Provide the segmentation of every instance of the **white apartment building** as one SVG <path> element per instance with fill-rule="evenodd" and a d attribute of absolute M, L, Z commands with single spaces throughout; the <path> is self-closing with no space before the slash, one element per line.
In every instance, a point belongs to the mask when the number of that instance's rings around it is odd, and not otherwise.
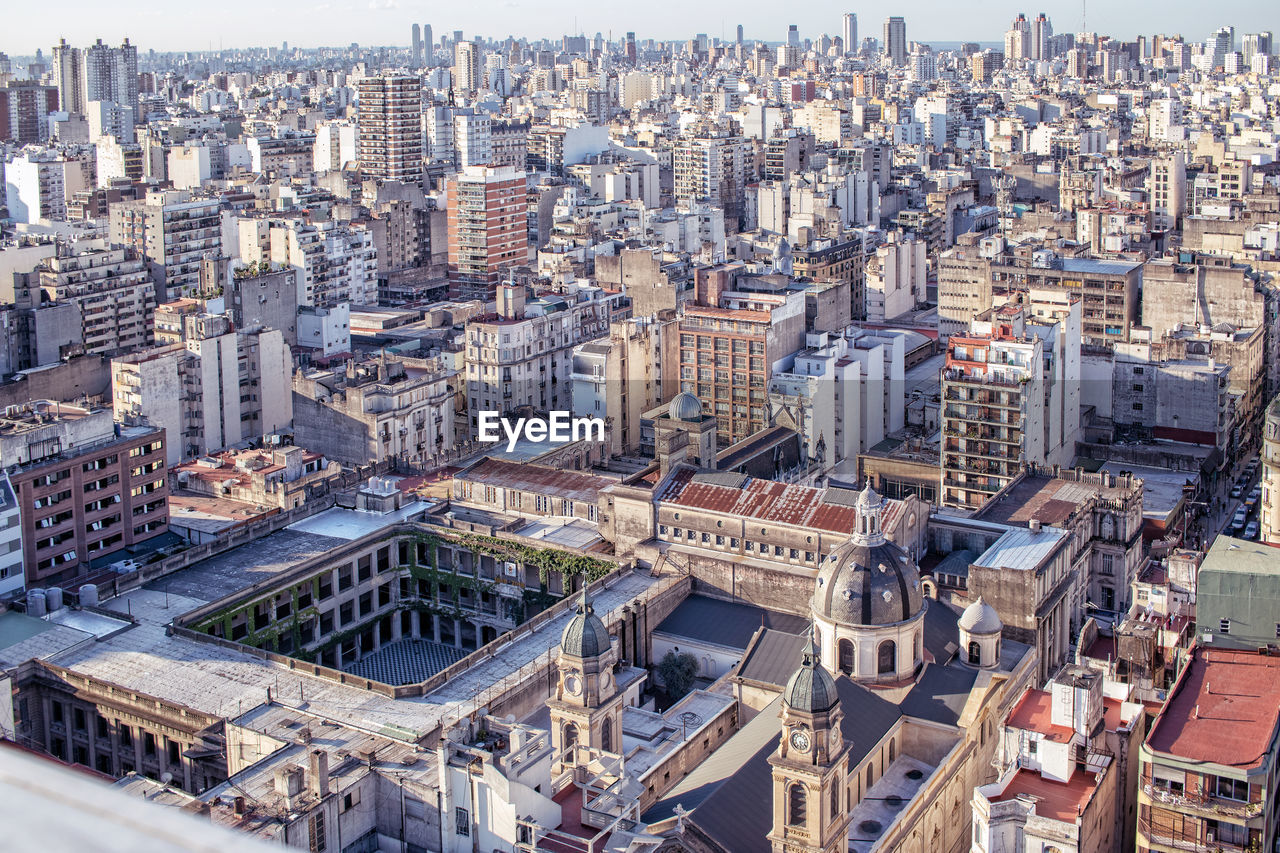
<path fill-rule="evenodd" d="M 1178 220 L 1185 210 L 1187 190 L 1185 155 L 1181 150 L 1165 157 L 1152 159 L 1150 169 L 1150 184 L 1151 208 L 1154 229 L 1167 230 L 1178 227 Z"/>
<path fill-rule="evenodd" d="M 65 161 L 54 152 L 27 149 L 4 165 L 5 196 L 10 218 L 22 223 L 37 223 L 43 220 L 57 221 L 66 219 Z"/>
<path fill-rule="evenodd" d="M 228 315 L 194 315 L 187 318 L 189 337 L 184 342 L 147 350 L 112 360 L 112 390 L 116 421 L 128 424 L 144 423 L 166 429 L 169 465 L 176 465 L 185 460 L 221 450 L 290 427 L 293 419 L 292 356 L 281 331 L 272 329 L 251 332 L 231 331 Z"/>
<path fill-rule="evenodd" d="M 486 114 L 459 113 L 453 116 L 453 130 L 454 162 L 458 168 L 489 165 L 492 161 L 492 119 Z"/>
<path fill-rule="evenodd" d="M 352 164 L 358 159 L 357 146 L 357 129 L 354 123 L 347 120 L 333 120 L 319 123 L 316 128 L 316 137 L 313 144 L 313 170 L 317 173 L 342 170 L 347 164 Z"/>
<path fill-rule="evenodd" d="M 880 246 L 867 264 L 864 311 L 867 322 L 882 322 L 893 319 L 913 310 L 927 300 L 927 246 L 925 241 L 911 237 L 904 237 L 898 232 L 892 232 L 887 243 Z"/>
<path fill-rule="evenodd" d="M 190 296 L 197 294 L 200 283 L 200 260 L 222 256 L 220 202 L 216 199 L 192 199 L 190 192 L 170 190 L 149 192 L 145 200 L 115 203 L 110 208 L 110 238 L 112 243 L 134 247 L 147 259 L 153 276 L 169 297 Z"/>
<path fill-rule="evenodd" d="M 238 221 L 240 259 L 247 263 L 256 263 L 262 260 L 293 268 L 297 275 L 299 306 L 330 308 L 343 303 L 359 305 L 377 303 L 377 252 L 372 233 L 360 224 L 328 220 L 311 223 L 296 219 L 274 219 L 243 218 Z"/>
<path fill-rule="evenodd" d="M 5 598 L 22 592 L 25 587 L 20 510 L 16 495 L 9 478 L 7 471 L 0 470 L 0 598 Z"/>
<path fill-rule="evenodd" d="M 820 333 L 807 334 L 805 348 L 795 354 L 786 370 L 775 371 L 768 382 L 768 401 L 776 423 L 788 424 L 800 434 L 809 462 L 855 476 L 857 456 L 904 426 L 905 352 L 903 335 L 892 331 L 869 333 L 851 327 L 842 334 Z"/>

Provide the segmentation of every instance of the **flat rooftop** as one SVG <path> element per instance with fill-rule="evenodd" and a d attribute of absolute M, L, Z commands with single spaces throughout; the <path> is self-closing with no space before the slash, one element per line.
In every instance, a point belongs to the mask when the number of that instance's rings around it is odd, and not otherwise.
<path fill-rule="evenodd" d="M 907 755 L 899 755 L 875 782 L 852 811 L 848 832 L 848 850 L 852 853 L 867 853 L 876 847 L 881 837 L 898 819 L 909 803 L 935 772 L 934 766 Z"/>
<path fill-rule="evenodd" d="M 1067 532 L 1051 526 L 1042 526 L 1038 532 L 1027 528 L 1015 528 L 1004 533 L 981 555 L 973 561 L 974 565 L 991 568 L 1024 571 L 1032 571 L 1043 564 L 1053 551 L 1069 539 Z"/>
<path fill-rule="evenodd" d="M 1108 461 L 1099 470 L 1118 476 L 1122 471 L 1126 471 L 1143 480 L 1143 518 L 1164 523 L 1172 516 L 1183 501 L 1183 487 L 1189 480 L 1194 482 L 1197 476 L 1194 472 L 1172 471 L 1167 469 L 1132 465 L 1127 463 Z"/>
<path fill-rule="evenodd" d="M 146 588 L 157 592 L 174 594 L 197 600 L 203 604 L 221 599 L 238 591 L 285 573 L 301 562 L 311 559 L 346 543 L 347 539 L 296 530 L 291 526 L 147 583 Z"/>
<path fill-rule="evenodd" d="M 1014 774 L 1000 794 L 992 798 L 993 802 L 1009 801 L 1021 797 L 1034 798 L 1035 815 L 1060 822 L 1074 823 L 1083 813 L 1097 788 L 1097 778 L 1094 773 L 1084 770 L 1077 770 L 1068 782 L 1059 782 L 1046 778 L 1037 772 L 1021 768 Z"/>
<path fill-rule="evenodd" d="M 1242 771 L 1258 768 L 1272 758 L 1269 748 L 1280 720 L 1280 659 L 1249 652 L 1196 646 L 1191 659 L 1171 693 L 1145 742 L 1150 749 L 1177 759 L 1229 767 Z"/>
<path fill-rule="evenodd" d="M 998 499 L 986 503 L 974 516 L 984 520 L 1014 525 L 1024 525 L 1034 519 L 1049 525 L 1058 525 L 1065 521 L 1083 504 L 1095 496 L 1113 498 L 1122 496 L 1126 490 L 1118 486 L 1111 487 L 1046 476 L 1028 475 L 1024 476 Z"/>

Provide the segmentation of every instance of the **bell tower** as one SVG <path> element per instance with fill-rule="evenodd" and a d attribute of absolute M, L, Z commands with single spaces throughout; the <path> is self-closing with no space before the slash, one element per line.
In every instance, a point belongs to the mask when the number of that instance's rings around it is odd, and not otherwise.
<path fill-rule="evenodd" d="M 843 717 L 835 681 L 818 661 L 818 649 L 811 637 L 803 656 L 801 664 L 784 689 L 781 714 L 782 730 L 778 750 L 768 759 L 772 768 L 773 826 L 769 836 L 774 853 L 844 853 L 848 846 L 847 833 L 849 806 L 844 766 L 847 749 L 839 726 Z"/>
<path fill-rule="evenodd" d="M 621 718 L 624 699 L 614 680 L 615 655 L 607 628 L 596 614 L 588 597 L 584 578 L 582 597 L 563 635 L 557 665 L 559 675 L 555 695 L 546 701 L 550 710 L 552 745 L 558 755 L 576 744 L 611 753 L 622 751 Z M 572 755 L 565 759 L 567 763 L 577 763 Z"/>

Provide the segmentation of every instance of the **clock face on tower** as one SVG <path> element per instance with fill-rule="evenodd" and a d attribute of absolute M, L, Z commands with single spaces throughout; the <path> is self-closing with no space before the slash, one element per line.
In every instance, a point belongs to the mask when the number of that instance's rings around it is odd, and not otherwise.
<path fill-rule="evenodd" d="M 803 730 L 796 730 L 791 733 L 790 741 L 791 745 L 799 752 L 807 752 L 811 746 L 809 734 Z"/>
<path fill-rule="evenodd" d="M 569 674 L 565 679 L 565 688 L 568 693 L 575 696 L 581 693 L 582 687 L 582 683 L 579 677 L 575 674 Z"/>

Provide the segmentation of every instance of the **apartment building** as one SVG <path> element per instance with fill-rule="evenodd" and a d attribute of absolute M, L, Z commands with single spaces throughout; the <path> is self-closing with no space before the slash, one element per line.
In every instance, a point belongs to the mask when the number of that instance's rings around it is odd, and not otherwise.
<path fill-rule="evenodd" d="M 1215 447 L 1225 453 L 1231 452 L 1236 442 L 1234 399 L 1229 391 L 1233 368 L 1210 359 L 1173 358 L 1166 356 L 1161 347 L 1138 341 L 1116 345 L 1112 381 L 1111 418 L 1117 429 L 1139 431 L 1154 438 L 1186 442 Z M 1241 435 L 1240 440 L 1248 441 L 1251 436 Z"/>
<path fill-rule="evenodd" d="M 972 319 L 991 306 L 1028 299 L 1033 291 L 1055 295 L 1060 299 L 1077 298 L 1081 303 L 1083 344 L 1108 347 L 1117 341 L 1127 340 L 1130 326 L 1138 317 L 1139 294 L 1144 280 L 1143 263 L 1085 258 L 1058 257 L 1045 250 L 1032 257 L 1018 258 L 990 249 L 955 248 L 945 252 L 938 258 L 938 296 L 939 332 L 943 337 L 964 332 Z"/>
<path fill-rule="evenodd" d="M 7 472 L 0 472 L 0 600 L 23 592 L 25 588 L 25 576 L 23 562 L 23 547 L 21 517 L 21 511 L 16 494 Z"/>
<path fill-rule="evenodd" d="M 891 232 L 889 241 L 876 249 L 874 257 L 866 263 L 864 317 L 871 322 L 882 322 L 899 317 L 926 302 L 927 270 L 926 242 L 911 236 L 904 237 L 900 232 Z"/>
<path fill-rule="evenodd" d="M 495 288 L 505 271 L 528 263 L 528 185 L 525 173 L 512 167 L 471 166 L 463 169 L 448 182 L 446 201 L 448 221 L 448 272 L 451 298 L 492 298 Z"/>
<path fill-rule="evenodd" d="M 1153 217 L 1152 226 L 1158 229 L 1167 230 L 1177 228 L 1180 219 L 1185 210 L 1187 190 L 1185 159 L 1184 153 L 1179 151 L 1165 157 L 1153 159 L 1150 168 L 1150 188 L 1151 210 Z"/>
<path fill-rule="evenodd" d="M 607 306 L 619 297 L 596 289 L 588 298 L 597 304 L 581 306 L 563 296 L 553 293 L 530 300 L 524 285 L 498 285 L 496 315 L 473 318 L 466 325 L 466 401 L 474 439 L 480 411 L 510 412 L 525 406 L 537 412 L 568 411 L 573 407 L 574 383 L 572 379 L 575 346 L 604 334 L 611 319 Z M 596 309 L 584 315 L 593 319 L 584 327 L 583 307 Z"/>
<path fill-rule="evenodd" d="M 422 81 L 418 76 L 393 74 L 361 79 L 358 83 L 358 121 L 357 153 L 362 171 L 373 178 L 418 183 L 422 178 Z"/>
<path fill-rule="evenodd" d="M 942 380 L 942 444 L 940 504 L 975 510 L 1011 482 L 1025 464 L 1069 465 L 1074 458 L 1075 443 L 1080 427 L 1080 302 L 1072 302 L 1066 315 L 1053 324 L 1040 324 L 1028 317 L 1025 307 L 1010 305 L 991 309 L 974 322 L 968 335 L 951 335 Z"/>
<path fill-rule="evenodd" d="M 232 332 L 228 315 L 197 314 L 186 317 L 185 341 L 119 357 L 112 360 L 112 390 L 116 419 L 125 425 L 143 423 L 163 427 L 169 437 L 167 461 L 172 465 L 289 428 L 293 420 L 293 402 L 289 387 L 293 357 L 281 331 L 273 329 Z"/>
<path fill-rule="evenodd" d="M 18 222 L 37 223 L 43 220 L 57 221 L 66 219 L 66 161 L 57 152 L 29 149 L 19 154 L 4 165 L 5 196 L 10 218 Z"/>
<path fill-rule="evenodd" d="M 658 315 L 632 318 L 610 324 L 608 338 L 578 345 L 574 350 L 571 375 L 573 410 L 576 416 L 602 417 L 611 423 L 609 454 L 615 456 L 634 456 L 640 454 L 643 443 L 641 425 L 644 413 L 666 402 L 678 392 L 678 327 L 675 311 L 667 310 Z"/>
<path fill-rule="evenodd" d="M 200 263 L 202 259 L 222 256 L 220 205 L 217 199 L 194 199 L 186 191 L 152 191 L 143 199 L 111 205 L 109 232 L 111 244 L 131 247 L 145 257 L 154 280 L 167 298 L 197 295 L 200 283 Z"/>
<path fill-rule="evenodd" d="M 1266 851 L 1275 849 L 1277 838 L 1276 766 L 1280 752 L 1280 724 L 1275 711 L 1280 704 L 1280 659 L 1252 650 L 1231 650 L 1196 645 L 1141 748 L 1136 849 L 1141 853 L 1174 850 Z"/>
<path fill-rule="evenodd" d="M 1261 450 L 1262 474 L 1261 484 L 1262 488 L 1259 515 L 1261 540 L 1269 544 L 1280 545 L 1280 395 L 1270 402 L 1265 411 Z"/>
<path fill-rule="evenodd" d="M 53 302 L 75 304 L 79 311 L 85 352 L 89 354 L 113 355 L 145 348 L 152 343 L 156 304 L 155 285 L 144 262 L 134 249 L 125 247 L 106 247 L 96 241 L 83 249 L 76 244 L 60 245 L 57 254 L 43 261 L 37 271 L 40 290 Z"/>
<path fill-rule="evenodd" d="M 291 268 L 295 274 L 298 305 L 331 309 L 342 303 L 361 305 L 377 303 L 377 250 L 372 232 L 361 224 L 326 220 L 311 222 L 295 218 L 242 218 L 239 222 L 240 259 L 253 265 L 266 261 L 275 266 Z"/>
<path fill-rule="evenodd" d="M 679 358 L 681 390 L 690 392 L 702 402 L 703 411 L 716 417 L 718 446 L 727 447 L 763 429 L 768 421 L 768 385 L 778 362 L 804 347 L 805 301 L 803 292 L 769 293 L 736 292 L 733 288 L 736 277 L 746 271 L 743 264 L 724 264 L 695 270 L 695 301 L 681 308 L 679 324 L 680 342 Z"/>
<path fill-rule="evenodd" d="M 380 358 L 363 362 L 350 361 L 341 368 L 300 372 L 293 380 L 294 437 L 298 444 L 329 459 L 353 465 L 392 460 L 415 466 L 424 466 L 454 446 L 455 391 L 453 383 L 456 375 L 442 359 Z"/>
<path fill-rule="evenodd" d="M 318 123 L 312 153 L 312 170 L 317 173 L 340 171 L 357 161 L 357 141 L 358 129 L 356 124 L 347 120 L 333 120 Z"/>
<path fill-rule="evenodd" d="M 748 174 L 748 146 L 745 138 L 725 132 L 707 131 L 676 140 L 673 150 L 674 199 L 681 204 L 708 203 L 723 209 L 726 221 L 737 222 L 743 213 L 742 205 Z"/>
<path fill-rule="evenodd" d="M 48 114 L 58 110 L 58 91 L 56 87 L 43 85 L 37 80 L 20 80 L 9 79 L 0 89 L 0 139 L 21 146 L 41 142 L 48 138 L 49 133 Z"/>
<path fill-rule="evenodd" d="M 0 458 L 4 459 L 22 519 L 22 565 L 27 588 L 66 583 L 84 572 L 89 562 L 168 531 L 166 440 L 164 429 L 150 426 L 121 426 L 113 422 L 111 410 L 86 408 L 48 401 L 39 401 L 9 408 L 0 423 Z"/>
<path fill-rule="evenodd" d="M 826 470 L 836 468 L 855 479 L 857 456 L 904 426 L 904 337 L 896 332 L 863 332 L 851 327 L 842 333 L 809 333 L 804 347 L 770 376 L 767 399 L 776 423 L 789 425 L 799 433 L 807 460 Z"/>
<path fill-rule="evenodd" d="M 174 467 L 170 472 L 173 484 L 183 492 L 236 501 L 261 507 L 275 507 L 286 510 L 301 506 L 314 491 L 324 492 L 341 476 L 341 464 L 327 459 L 321 454 L 294 445 L 241 451 L 227 451 L 203 457 Z"/>

